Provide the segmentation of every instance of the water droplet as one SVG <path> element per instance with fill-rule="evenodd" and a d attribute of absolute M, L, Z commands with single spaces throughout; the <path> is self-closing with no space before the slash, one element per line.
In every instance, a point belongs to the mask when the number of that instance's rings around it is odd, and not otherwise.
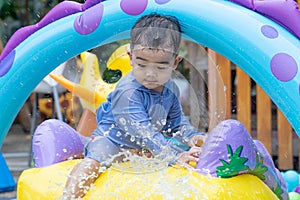
<path fill-rule="evenodd" d="M 119 130 L 116 134 L 117 137 L 120 137 L 122 134 Z"/>
<path fill-rule="evenodd" d="M 133 136 L 131 136 L 130 139 L 131 142 L 134 142 L 135 141 L 135 137 Z"/>
<path fill-rule="evenodd" d="M 120 118 L 119 121 L 122 125 L 126 125 L 126 120 L 124 118 Z"/>
<path fill-rule="evenodd" d="M 109 131 L 105 131 L 103 134 L 105 135 L 103 136 L 108 136 L 109 135 Z"/>
<path fill-rule="evenodd" d="M 160 121 L 156 121 L 156 123 L 159 127 L 161 125 Z"/>

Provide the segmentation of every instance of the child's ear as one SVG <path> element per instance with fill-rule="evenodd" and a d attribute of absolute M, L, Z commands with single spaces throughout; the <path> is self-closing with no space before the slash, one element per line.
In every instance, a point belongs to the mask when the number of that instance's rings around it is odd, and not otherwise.
<path fill-rule="evenodd" d="M 127 50 L 127 53 L 130 58 L 131 59 L 132 59 L 132 55 L 130 50 Z"/>
<path fill-rule="evenodd" d="M 182 57 L 181 56 L 177 56 L 174 63 L 175 69 L 182 60 Z"/>
<path fill-rule="evenodd" d="M 130 50 L 127 50 L 127 53 L 130 59 L 130 65 L 132 65 L 132 55 Z"/>

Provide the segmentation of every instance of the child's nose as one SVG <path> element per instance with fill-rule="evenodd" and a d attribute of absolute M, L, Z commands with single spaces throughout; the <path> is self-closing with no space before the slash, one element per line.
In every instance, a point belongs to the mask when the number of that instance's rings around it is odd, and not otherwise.
<path fill-rule="evenodd" d="M 154 69 L 147 69 L 146 74 L 148 76 L 156 76 L 156 70 Z"/>

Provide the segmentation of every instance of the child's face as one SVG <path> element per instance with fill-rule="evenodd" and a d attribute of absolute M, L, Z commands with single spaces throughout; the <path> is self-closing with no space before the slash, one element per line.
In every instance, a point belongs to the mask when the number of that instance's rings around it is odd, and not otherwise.
<path fill-rule="evenodd" d="M 176 68 L 178 64 L 181 60 L 181 57 L 175 57 L 173 53 L 167 51 L 154 49 L 142 48 L 136 48 L 129 53 L 131 64 L 133 68 L 133 73 L 138 82 L 147 88 L 158 92 L 162 92 L 164 84 L 171 78 L 172 72 Z"/>

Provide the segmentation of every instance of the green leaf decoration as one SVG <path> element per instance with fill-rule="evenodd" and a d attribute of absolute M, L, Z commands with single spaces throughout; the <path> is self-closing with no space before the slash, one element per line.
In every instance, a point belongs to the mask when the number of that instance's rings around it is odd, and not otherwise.
<path fill-rule="evenodd" d="M 281 200 L 284 199 L 280 196 L 284 193 L 283 191 L 279 184 L 277 184 L 277 186 L 275 190 L 273 188 L 272 190 L 279 199 Z"/>
<path fill-rule="evenodd" d="M 243 172 L 251 174 L 256 176 L 262 180 L 265 180 L 266 178 L 264 174 L 268 171 L 268 167 L 264 165 L 263 166 L 264 159 L 262 155 L 258 153 L 256 153 L 256 165 L 254 169 L 252 170 L 246 165 L 245 164 L 248 160 L 248 158 L 242 157 L 240 157 L 243 150 L 243 146 L 242 145 L 237 148 L 235 152 L 233 152 L 232 147 L 228 144 L 226 144 L 227 149 L 228 153 L 228 162 L 222 159 L 220 159 L 220 161 L 222 165 L 217 167 L 216 173 L 218 177 L 225 178 L 229 178 L 237 175 L 241 172 Z M 271 189 L 277 197 L 281 200 L 283 200 L 281 196 L 284 192 L 280 186 L 280 183 L 277 183 L 276 189 L 272 188 Z"/>
<path fill-rule="evenodd" d="M 227 178 L 232 177 L 237 175 L 242 171 L 249 171 L 250 169 L 247 165 L 243 165 L 248 161 L 248 158 L 242 157 L 240 157 L 241 153 L 242 153 L 243 147 L 242 145 L 237 148 L 235 152 L 233 152 L 232 147 L 228 144 L 226 144 L 227 149 L 228 153 L 228 158 L 229 162 L 224 161 L 226 160 L 220 159 L 220 162 L 224 165 L 216 167 L 217 171 L 216 172 L 218 177 Z"/>
<path fill-rule="evenodd" d="M 122 72 L 119 70 L 117 70 L 105 69 L 102 76 L 103 80 L 108 83 L 116 83 L 122 76 Z"/>
<path fill-rule="evenodd" d="M 264 159 L 262 155 L 259 155 L 259 153 L 256 153 L 256 164 L 255 168 L 251 171 L 250 170 L 250 174 L 252 174 L 256 176 L 262 180 L 265 180 L 266 178 L 264 174 L 264 173 L 268 171 L 268 166 L 267 168 L 264 164 L 263 166 L 263 161 Z"/>
<path fill-rule="evenodd" d="M 256 164 L 255 168 L 251 171 L 249 172 L 252 174 L 258 177 L 262 180 L 264 181 L 266 178 L 264 174 L 265 173 L 268 171 L 268 167 L 264 165 L 263 164 L 264 158 L 261 154 L 257 153 L 256 156 Z M 280 184 L 281 183 L 277 182 L 277 187 L 276 185 L 275 191 L 272 187 L 271 189 L 277 197 L 281 200 L 282 200 L 282 198 L 281 196 L 284 192 L 280 186 Z"/>

